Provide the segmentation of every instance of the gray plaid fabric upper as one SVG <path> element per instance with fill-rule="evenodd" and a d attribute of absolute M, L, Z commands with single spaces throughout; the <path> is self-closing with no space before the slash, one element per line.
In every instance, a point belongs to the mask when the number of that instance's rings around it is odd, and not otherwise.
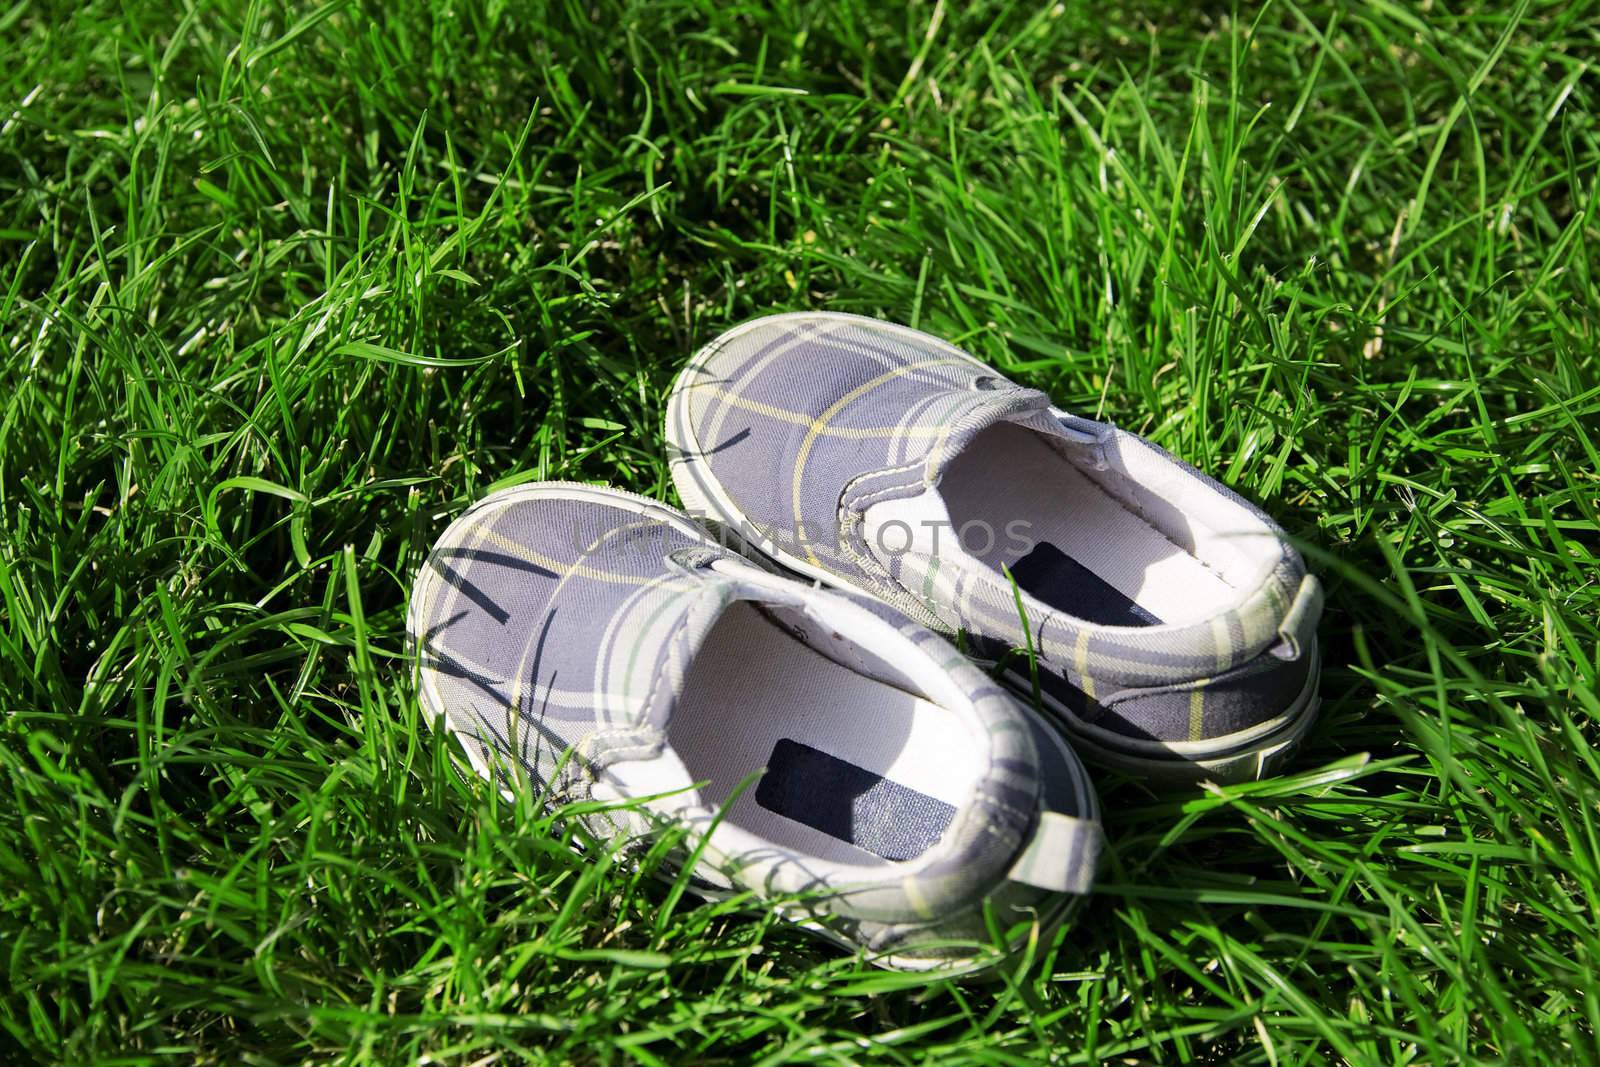
<path fill-rule="evenodd" d="M 1045 394 L 1019 386 L 937 337 L 850 314 L 804 313 L 759 319 L 727 333 L 696 356 L 678 382 L 675 476 L 683 494 L 719 502 L 744 516 L 747 537 L 813 569 L 869 592 L 911 616 L 944 631 L 961 630 L 1017 648 L 1025 642 L 1014 591 L 1003 576 L 985 567 L 956 567 L 916 554 L 887 557 L 863 537 L 863 513 L 878 503 L 923 494 L 978 432 L 1006 420 L 1061 439 L 1064 447 L 1087 450 L 1113 493 L 1118 469 L 1160 462 L 1174 477 L 1198 479 L 1278 532 L 1270 519 L 1226 488 L 1135 435 L 1054 410 Z M 1139 627 L 1097 625 L 1024 597 L 1028 629 L 1043 666 L 1086 700 L 1086 714 L 1114 732 L 1178 740 L 1221 735 L 1268 715 L 1279 690 L 1303 680 L 1314 649 L 1321 590 L 1293 549 L 1278 536 L 1279 560 L 1236 606 L 1194 624 Z M 1267 671 L 1264 654 L 1290 668 Z"/>
<path fill-rule="evenodd" d="M 737 884 L 771 893 L 835 891 L 822 907 L 833 916 L 878 924 L 925 923 L 970 905 L 1001 883 L 1039 814 L 1039 759 L 1026 721 L 1008 697 L 939 637 L 865 599 L 806 587 L 764 573 L 692 527 L 682 515 L 641 498 L 578 486 L 546 485 L 503 491 L 470 508 L 441 538 L 417 579 L 408 622 L 418 657 L 419 696 L 427 713 L 444 717 L 481 770 L 505 781 L 525 776 L 560 800 L 584 799 L 598 772 L 621 761 L 651 760 L 667 745 L 667 727 L 691 661 L 718 617 L 737 600 L 801 614 L 815 610 L 818 597 L 831 597 L 886 619 L 924 651 L 931 668 L 955 679 L 989 741 L 988 768 L 976 795 L 955 816 L 938 843 L 921 856 L 867 879 L 860 868 L 831 866 L 767 848 L 756 854 L 729 854 L 709 844 L 703 858 Z M 710 811 L 683 815 L 692 825 L 709 825 Z M 1074 809 L 1087 815 L 1092 800 Z"/>
<path fill-rule="evenodd" d="M 671 553 L 705 551 L 704 541 L 652 517 L 598 506 L 588 500 L 549 494 L 498 494 L 479 503 L 454 524 L 431 552 L 413 598 L 410 622 L 425 686 L 458 733 L 483 736 L 486 750 L 529 773 L 540 785 L 557 785 L 556 768 L 569 747 L 581 743 L 592 760 L 660 744 L 655 734 L 640 729 L 668 714 L 674 673 L 682 674 L 683 637 L 708 626 L 732 592 L 722 584 L 699 582 L 687 568 L 669 569 Z M 582 777 L 570 766 L 567 781 Z"/>

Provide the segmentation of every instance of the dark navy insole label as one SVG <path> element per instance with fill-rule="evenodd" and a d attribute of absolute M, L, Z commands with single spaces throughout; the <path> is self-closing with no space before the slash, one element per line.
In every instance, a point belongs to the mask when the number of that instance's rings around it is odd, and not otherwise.
<path fill-rule="evenodd" d="M 1019 587 L 1050 606 L 1082 619 L 1105 625 L 1128 626 L 1159 625 L 1161 620 L 1113 587 L 1096 574 L 1049 543 L 1041 542 L 1009 569 Z"/>
<path fill-rule="evenodd" d="M 777 742 L 768 760 L 767 771 L 756 787 L 755 800 L 761 807 L 892 861 L 913 859 L 937 842 L 956 812 L 953 806 L 810 746 L 785 738 Z"/>

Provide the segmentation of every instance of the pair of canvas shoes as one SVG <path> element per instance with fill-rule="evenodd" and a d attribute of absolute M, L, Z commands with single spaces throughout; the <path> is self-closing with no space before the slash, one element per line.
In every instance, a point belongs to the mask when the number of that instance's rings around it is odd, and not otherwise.
<path fill-rule="evenodd" d="M 639 495 L 569 483 L 528 484 L 495 493 L 473 505 L 444 532 L 415 583 L 409 618 L 424 713 L 458 736 L 477 770 L 507 788 L 534 787 L 548 804 L 600 800 L 589 829 L 621 844 L 680 834 L 679 860 L 702 893 L 747 893 L 891 968 L 978 966 L 1068 913 L 1092 885 L 1101 839 L 1096 798 L 1078 756 L 1159 782 L 1252 780 L 1274 770 L 1306 732 L 1316 712 L 1320 587 L 1273 521 L 1233 492 L 1135 435 L 1067 413 L 949 344 L 909 328 L 849 315 L 802 312 L 761 318 L 727 332 L 695 355 L 673 386 L 666 429 L 674 480 L 690 516 Z M 962 634 L 1020 700 L 939 634 Z"/>

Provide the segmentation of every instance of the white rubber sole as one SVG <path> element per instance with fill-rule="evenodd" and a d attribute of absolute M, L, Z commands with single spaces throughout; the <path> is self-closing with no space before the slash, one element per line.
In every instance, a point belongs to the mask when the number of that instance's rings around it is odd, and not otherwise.
<path fill-rule="evenodd" d="M 1164 742 L 1125 738 L 1083 722 L 1062 704 L 1042 692 L 1040 702 L 1050 720 L 1086 760 L 1096 764 L 1161 783 L 1180 785 L 1206 781 L 1226 783 L 1257 780 L 1276 774 L 1309 731 L 1317 716 L 1320 662 L 1313 662 L 1304 690 L 1284 712 L 1269 721 L 1225 737 L 1198 742 Z M 758 529 L 729 497 L 698 457 L 704 453 L 689 418 L 688 393 L 696 380 L 715 380 L 704 372 L 704 360 L 714 351 L 711 345 L 698 350 L 676 377 L 668 397 L 664 434 L 670 451 L 669 466 L 673 481 L 686 510 L 697 519 L 714 522 L 741 537 L 748 549 L 760 552 L 792 572 L 829 586 L 860 593 L 869 592 L 785 550 L 770 538 L 744 538 Z M 1028 676 L 1007 670 L 999 678 L 1026 701 L 1032 701 L 1032 685 Z M 768 317 L 744 323 L 718 338 L 721 342 L 746 330 L 770 323 Z"/>

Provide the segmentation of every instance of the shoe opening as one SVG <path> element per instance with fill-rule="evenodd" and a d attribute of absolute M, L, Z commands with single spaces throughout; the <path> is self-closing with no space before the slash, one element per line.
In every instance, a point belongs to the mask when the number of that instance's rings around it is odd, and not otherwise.
<path fill-rule="evenodd" d="M 969 729 L 954 712 L 887 680 L 899 676 L 840 632 L 808 633 L 803 625 L 749 603 L 737 603 L 716 622 L 689 669 L 668 729 L 669 740 L 709 806 L 720 807 L 753 772 L 764 771 L 730 806 L 723 821 L 786 850 L 839 863 L 872 866 L 913 860 L 937 842 L 984 772 L 985 753 L 965 739 Z M 813 642 L 830 644 L 830 656 L 816 652 Z"/>
<path fill-rule="evenodd" d="M 1103 625 L 1140 626 L 1193 623 L 1238 605 L 1282 552 L 1269 527 L 1245 508 L 1154 452 L 1136 458 L 1151 469 L 1095 471 L 1075 463 L 1054 439 L 1018 424 L 1000 423 L 981 431 L 945 470 L 937 488 L 964 550 L 994 570 L 1008 569 L 1023 592 L 1060 611 Z M 1147 487 L 1141 475 L 1154 475 L 1172 491 L 1167 497 Z"/>

